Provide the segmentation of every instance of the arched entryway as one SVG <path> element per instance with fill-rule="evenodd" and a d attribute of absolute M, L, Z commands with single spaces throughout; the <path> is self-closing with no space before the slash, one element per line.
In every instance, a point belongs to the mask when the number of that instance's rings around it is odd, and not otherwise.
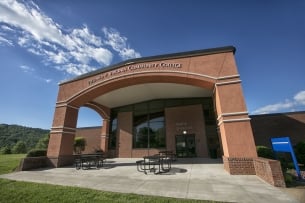
<path fill-rule="evenodd" d="M 248 115 L 242 92 L 241 83 L 234 59 L 234 46 L 215 49 L 205 50 L 131 60 L 124 63 L 88 74 L 60 84 L 59 92 L 55 110 L 48 152 L 48 157 L 55 166 L 68 164 L 72 154 L 72 150 L 69 146 L 74 137 L 78 111 L 80 106 L 87 106 L 96 110 L 104 118 L 103 125 L 101 146 L 107 152 L 111 116 L 110 111 L 114 108 L 157 99 L 167 99 L 172 94 L 180 98 L 193 92 L 196 98 L 200 93 L 202 98 L 207 94 L 212 99 L 222 144 L 225 166 L 227 170 L 231 170 L 231 162 L 237 160 L 241 167 L 257 156 Z M 124 146 L 120 146 L 118 154 L 124 157 L 128 157 L 130 145 L 123 145 L 133 133 L 132 124 L 133 119 L 131 110 L 119 114 L 121 120 L 126 121 L 120 124 L 120 135 L 119 144 Z M 175 130 L 186 123 L 182 121 L 176 120 L 175 112 L 184 112 L 185 116 L 190 110 L 181 108 L 177 111 L 167 109 L 168 115 L 172 115 L 169 122 L 174 122 Z M 207 149 L 202 149 L 202 153 L 208 153 Z M 204 139 L 199 142 L 208 143 Z M 157 88 L 162 94 L 156 93 Z M 194 111 L 198 107 L 192 107 Z"/>

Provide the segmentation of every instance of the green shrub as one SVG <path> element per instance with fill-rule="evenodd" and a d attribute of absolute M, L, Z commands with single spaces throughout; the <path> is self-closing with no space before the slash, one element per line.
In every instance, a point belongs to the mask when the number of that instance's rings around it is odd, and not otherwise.
<path fill-rule="evenodd" d="M 291 184 L 294 180 L 294 179 L 293 175 L 288 173 L 284 173 L 284 177 L 286 184 Z"/>
<path fill-rule="evenodd" d="M 8 146 L 4 146 L 6 147 L 2 147 L 0 150 L 0 154 L 11 154 L 12 152 L 10 147 Z"/>
<path fill-rule="evenodd" d="M 43 137 L 39 139 L 39 140 L 36 144 L 35 149 L 47 149 L 48 147 L 49 139 L 49 135 L 47 135 Z"/>
<path fill-rule="evenodd" d="M 258 146 L 256 147 L 257 149 L 257 153 L 259 157 L 261 157 L 271 159 L 275 159 L 275 157 L 274 153 L 272 149 L 265 146 Z"/>
<path fill-rule="evenodd" d="M 25 142 L 21 141 L 18 141 L 14 146 L 12 149 L 12 153 L 17 154 L 23 154 L 27 152 L 27 150 Z"/>
<path fill-rule="evenodd" d="M 290 154 L 286 153 L 277 153 L 278 160 L 280 161 L 281 165 L 282 171 L 285 172 L 290 169 L 294 169 L 295 168 L 291 158 Z"/>
<path fill-rule="evenodd" d="M 85 150 L 86 142 L 85 138 L 81 137 L 76 137 L 74 141 L 74 152 L 77 154 L 81 154 L 81 152 Z"/>
<path fill-rule="evenodd" d="M 305 141 L 297 143 L 297 145 L 295 147 L 295 152 L 297 159 L 300 164 L 304 164 L 305 166 Z"/>
<path fill-rule="evenodd" d="M 45 149 L 33 149 L 29 151 L 26 157 L 35 157 L 46 156 L 47 154 L 47 150 Z"/>

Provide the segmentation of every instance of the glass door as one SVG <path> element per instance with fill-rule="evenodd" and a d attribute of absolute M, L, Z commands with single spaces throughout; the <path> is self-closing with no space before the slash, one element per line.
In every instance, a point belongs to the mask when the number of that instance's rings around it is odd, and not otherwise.
<path fill-rule="evenodd" d="M 196 157 L 196 150 L 195 135 L 193 134 L 186 134 L 184 135 L 177 135 L 176 138 L 176 151 L 177 157 Z"/>

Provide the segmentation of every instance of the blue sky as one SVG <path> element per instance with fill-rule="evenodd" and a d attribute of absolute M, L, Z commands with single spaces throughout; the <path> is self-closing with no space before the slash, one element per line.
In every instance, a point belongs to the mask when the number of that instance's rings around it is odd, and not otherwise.
<path fill-rule="evenodd" d="M 1 0 L 0 5 L 0 89 L 1 93 L 0 106 L 0 123 L 16 124 L 47 129 L 51 128 L 58 89 L 58 83 L 84 73 L 111 65 L 132 58 L 142 57 L 232 45 L 238 48 L 235 55 L 237 64 L 241 77 L 243 89 L 249 113 L 254 114 L 300 111 L 305 111 L 305 2 L 301 0 L 290 1 L 286 0 L 255 0 L 251 1 L 235 0 L 153 0 L 90 0 L 86 1 L 80 0 L 46 0 L 23 1 Z M 82 107 L 79 114 L 78 126 L 92 126 L 101 124 L 101 120 L 96 113 Z"/>

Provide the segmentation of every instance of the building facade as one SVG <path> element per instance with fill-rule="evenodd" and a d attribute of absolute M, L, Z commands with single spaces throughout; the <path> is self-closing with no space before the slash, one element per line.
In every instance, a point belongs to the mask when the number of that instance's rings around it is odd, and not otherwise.
<path fill-rule="evenodd" d="M 157 153 L 162 150 L 172 150 L 180 157 L 222 157 L 225 169 L 231 173 L 240 174 L 255 174 L 253 167 L 253 161 L 257 156 L 250 120 L 246 107 L 243 95 L 240 78 L 234 58 L 235 47 L 224 47 L 150 57 L 129 60 L 121 63 L 86 74 L 60 84 L 54 115 L 47 155 L 51 163 L 56 167 L 71 164 L 73 157 L 73 143 L 75 135 L 79 108 L 85 106 L 94 110 L 103 118 L 99 144 L 100 149 L 114 157 L 140 157 Z"/>
<path fill-rule="evenodd" d="M 271 143 L 271 138 L 280 137 L 290 137 L 293 146 L 299 143 L 305 141 L 305 111 L 300 111 L 298 112 L 276 113 L 272 114 L 250 115 L 251 123 L 255 144 L 257 146 L 264 146 L 272 148 Z M 102 126 L 93 126 L 91 127 L 77 128 L 75 137 L 83 137 L 86 139 L 87 143 L 84 153 L 93 153 L 100 148 L 101 130 Z M 221 158 L 222 153 L 219 148 L 220 144 L 215 135 L 215 126 L 211 125 L 208 130 L 206 125 L 207 138 L 208 140 L 209 156 L 212 158 Z M 116 148 L 112 149 L 109 147 L 109 155 L 115 158 L 116 152 Z M 213 149 L 217 149 L 216 151 Z"/>
<path fill-rule="evenodd" d="M 296 145 L 300 142 L 305 142 L 305 111 L 298 111 L 300 112 L 295 112 L 279 113 L 259 115 L 254 115 L 250 116 L 251 120 L 251 124 L 253 132 L 256 146 L 262 145 L 260 146 L 266 146 L 271 148 L 271 138 L 278 137 L 290 137 L 292 145 Z"/>

